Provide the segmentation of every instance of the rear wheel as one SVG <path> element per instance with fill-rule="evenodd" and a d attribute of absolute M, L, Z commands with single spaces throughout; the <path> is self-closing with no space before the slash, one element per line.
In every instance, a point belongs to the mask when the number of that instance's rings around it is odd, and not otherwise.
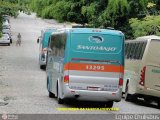
<path fill-rule="evenodd" d="M 64 102 L 64 100 L 60 98 L 60 93 L 58 85 L 58 82 L 57 84 L 57 98 L 58 104 L 63 104 Z"/>
<path fill-rule="evenodd" d="M 132 97 L 128 92 L 128 88 L 129 90 L 128 84 L 129 82 L 126 83 L 125 94 L 125 99 L 124 97 L 125 101 L 130 101 Z"/>
<path fill-rule="evenodd" d="M 160 98 L 158 101 L 158 107 L 160 110 Z"/>
<path fill-rule="evenodd" d="M 53 94 L 53 93 L 49 91 L 49 97 L 51 98 L 55 98 L 55 94 Z"/>
<path fill-rule="evenodd" d="M 113 103 L 115 102 L 112 101 L 108 101 L 105 105 L 105 107 L 110 108 L 112 108 L 113 107 Z"/>
<path fill-rule="evenodd" d="M 46 70 L 44 69 L 46 69 L 46 65 L 40 65 L 40 69 Z"/>
<path fill-rule="evenodd" d="M 50 93 L 50 88 L 48 78 L 47 79 L 47 87 L 49 94 L 50 99 L 51 98 L 55 98 L 55 93 L 54 95 L 51 91 Z"/>

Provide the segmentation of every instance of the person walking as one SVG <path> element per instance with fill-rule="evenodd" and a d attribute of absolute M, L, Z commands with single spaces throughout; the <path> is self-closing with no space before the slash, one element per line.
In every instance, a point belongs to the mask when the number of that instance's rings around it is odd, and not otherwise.
<path fill-rule="evenodd" d="M 16 46 L 20 45 L 19 46 L 22 44 L 21 43 L 21 35 L 22 34 L 18 33 L 17 38 Z"/>

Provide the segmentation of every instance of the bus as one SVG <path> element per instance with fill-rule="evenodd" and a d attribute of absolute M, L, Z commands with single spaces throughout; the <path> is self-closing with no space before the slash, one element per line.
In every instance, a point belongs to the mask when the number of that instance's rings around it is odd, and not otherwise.
<path fill-rule="evenodd" d="M 50 37 L 48 48 L 47 69 L 46 67 L 47 79 L 47 88 L 49 92 L 49 97 L 57 97 L 58 103 L 61 104 L 67 99 L 74 99 L 82 101 L 91 101 L 100 102 L 98 103 L 112 108 L 114 101 L 117 102 L 121 101 L 124 69 L 124 34 L 120 31 L 103 29 L 85 28 L 72 28 L 63 31 L 61 30 L 53 33 Z"/>
<path fill-rule="evenodd" d="M 54 28 L 47 28 L 42 30 L 41 31 L 41 36 L 38 38 L 37 43 L 39 43 L 39 61 L 40 69 L 45 69 L 46 67 L 46 62 L 47 54 L 47 50 L 49 38 L 52 33 L 53 32 L 57 30 Z"/>
<path fill-rule="evenodd" d="M 160 106 L 160 51 L 159 53 L 160 47 L 160 37 L 158 36 L 150 35 L 152 36 L 146 36 L 140 37 L 135 40 L 129 40 L 125 42 L 125 69 L 123 87 L 123 93 L 125 93 L 125 100 L 127 101 L 132 100 L 136 100 L 137 98 L 141 98 L 145 100 L 147 102 L 157 101 L 158 102 L 158 106 Z"/>

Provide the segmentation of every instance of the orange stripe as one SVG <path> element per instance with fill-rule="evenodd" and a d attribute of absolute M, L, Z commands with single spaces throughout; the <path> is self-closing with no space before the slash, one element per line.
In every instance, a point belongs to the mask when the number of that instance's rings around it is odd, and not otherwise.
<path fill-rule="evenodd" d="M 79 63 L 67 63 L 66 65 L 65 63 L 64 70 L 73 70 L 84 71 L 88 71 L 103 72 L 120 72 L 124 73 L 124 68 L 125 67 L 116 65 L 102 64 L 93 64 Z"/>

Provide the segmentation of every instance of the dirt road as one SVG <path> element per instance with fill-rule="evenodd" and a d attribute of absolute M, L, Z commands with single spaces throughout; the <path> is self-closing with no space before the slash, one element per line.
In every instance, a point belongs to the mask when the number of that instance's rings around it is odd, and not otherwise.
<path fill-rule="evenodd" d="M 121 110 L 117 111 L 64 111 L 60 111 L 56 109 L 64 107 L 66 108 L 71 107 L 77 107 L 73 105 L 59 105 L 56 100 L 57 99 L 52 99 L 48 97 L 48 93 L 46 87 L 46 76 L 45 71 L 39 70 L 38 60 L 39 46 L 36 41 L 40 34 L 40 30 L 46 27 L 59 27 L 57 28 L 63 27 L 63 24 L 59 24 L 55 21 L 45 21 L 35 17 L 35 15 L 29 16 L 21 13 L 16 20 L 11 17 L 11 24 L 13 39 L 13 44 L 10 46 L 0 46 L 0 113 L 21 113 L 32 114 L 43 113 L 43 114 L 47 113 L 51 114 L 56 113 L 85 113 L 93 114 L 94 113 L 106 114 L 111 113 L 160 113 L 160 110 L 155 107 L 154 105 L 150 105 L 142 103 L 135 103 L 125 102 L 123 99 L 120 103 L 116 103 L 113 105 Z M 21 32 L 22 38 L 22 46 L 15 46 L 16 40 L 16 35 Z"/>

